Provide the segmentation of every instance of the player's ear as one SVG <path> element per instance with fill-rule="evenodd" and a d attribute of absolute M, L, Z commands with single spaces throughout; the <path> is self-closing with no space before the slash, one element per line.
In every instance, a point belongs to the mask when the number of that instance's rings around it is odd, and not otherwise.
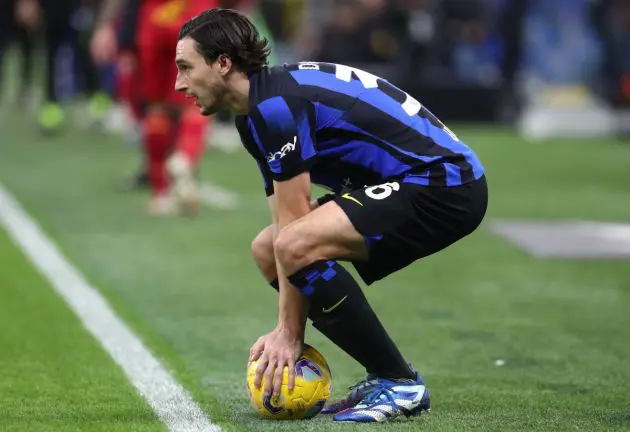
<path fill-rule="evenodd" d="M 223 75 L 225 75 L 231 70 L 232 66 L 232 61 L 230 57 L 224 54 L 222 54 L 218 57 L 217 61 L 219 68 L 219 72 Z"/>

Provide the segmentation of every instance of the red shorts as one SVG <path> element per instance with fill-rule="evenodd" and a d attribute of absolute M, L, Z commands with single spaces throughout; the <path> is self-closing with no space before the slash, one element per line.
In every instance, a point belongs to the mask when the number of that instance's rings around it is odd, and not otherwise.
<path fill-rule="evenodd" d="M 185 98 L 183 94 L 175 92 L 174 88 L 177 72 L 174 61 L 179 29 L 184 22 L 209 8 L 216 6 L 217 1 L 201 0 L 143 0 L 141 7 L 138 21 L 139 25 L 136 36 L 138 44 L 138 76 L 141 98 L 147 102 L 167 102 L 173 104 L 182 103 Z"/>

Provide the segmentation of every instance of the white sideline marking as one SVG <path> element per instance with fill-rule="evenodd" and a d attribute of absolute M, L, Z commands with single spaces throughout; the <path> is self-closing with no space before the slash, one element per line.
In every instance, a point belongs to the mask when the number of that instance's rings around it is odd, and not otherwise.
<path fill-rule="evenodd" d="M 207 181 L 202 181 L 199 187 L 199 197 L 201 202 L 211 207 L 217 208 L 221 210 L 236 210 L 239 206 L 239 200 L 238 195 L 229 190 L 216 185 Z"/>
<path fill-rule="evenodd" d="M 130 381 L 147 401 L 161 420 L 173 432 L 219 432 L 220 428 L 212 423 L 183 387 L 173 379 L 167 371 L 143 344 L 140 340 L 118 317 L 98 290 L 89 284 L 77 269 L 69 262 L 35 222 L 0 183 L 0 220 L 17 246 L 21 249 L 39 271 L 48 279 L 55 290 L 67 303 L 79 318 L 85 327 L 97 340 L 123 370 Z"/>

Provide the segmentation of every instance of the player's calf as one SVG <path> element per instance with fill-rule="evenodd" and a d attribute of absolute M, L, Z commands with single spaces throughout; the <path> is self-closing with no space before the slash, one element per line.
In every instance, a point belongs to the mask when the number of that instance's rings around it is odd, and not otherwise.
<path fill-rule="evenodd" d="M 149 205 L 151 210 L 157 203 L 164 200 L 168 192 L 168 180 L 165 166 L 172 143 L 173 131 L 173 125 L 170 118 L 163 108 L 158 104 L 153 104 L 149 109 L 143 121 L 143 137 L 145 153 L 147 161 L 148 175 L 153 195 Z M 166 212 L 157 212 L 158 214 L 171 213 L 171 211 Z"/>

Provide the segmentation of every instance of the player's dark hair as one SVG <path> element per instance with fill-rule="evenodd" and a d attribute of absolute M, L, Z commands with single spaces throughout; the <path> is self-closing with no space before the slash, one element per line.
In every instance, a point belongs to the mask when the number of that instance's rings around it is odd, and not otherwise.
<path fill-rule="evenodd" d="M 241 72 L 250 73 L 258 70 L 267 65 L 270 51 L 269 44 L 266 38 L 261 38 L 258 31 L 248 18 L 233 9 L 212 8 L 188 20 L 181 28 L 179 32 L 179 40 L 189 37 L 196 41 L 196 48 L 208 63 L 214 61 L 221 55 L 227 55 Z"/>

